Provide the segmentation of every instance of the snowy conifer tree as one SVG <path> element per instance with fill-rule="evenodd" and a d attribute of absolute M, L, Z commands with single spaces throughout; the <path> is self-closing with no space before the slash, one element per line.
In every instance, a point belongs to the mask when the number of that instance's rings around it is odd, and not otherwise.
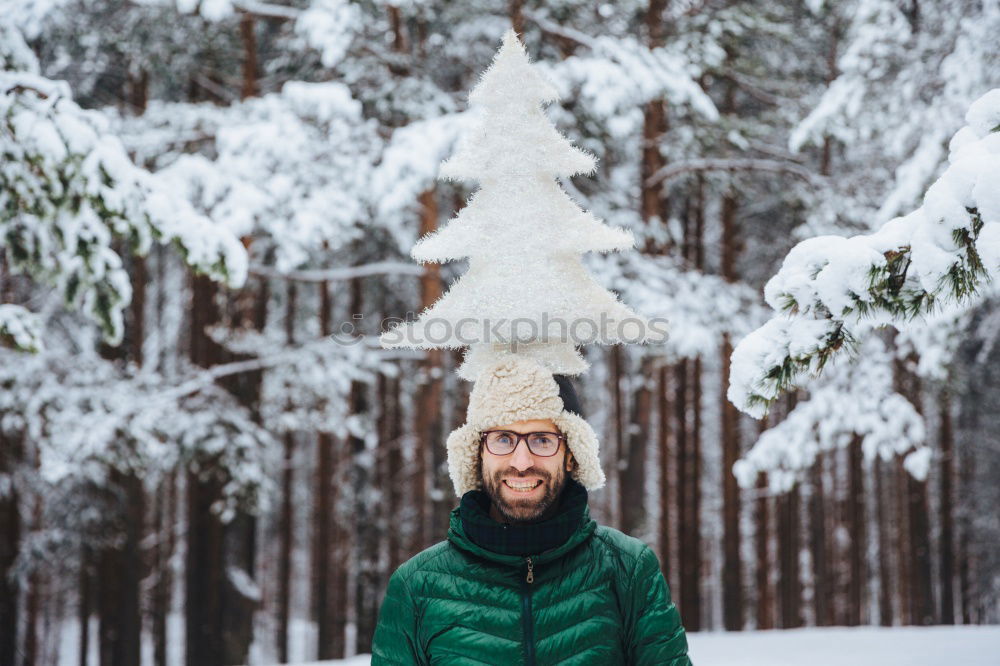
<path fill-rule="evenodd" d="M 123 310 L 131 300 L 131 287 L 120 256 L 112 245 L 118 240 L 135 254 L 146 255 L 153 241 L 175 244 L 193 269 L 236 287 L 246 278 L 246 253 L 237 238 L 170 194 L 146 171 L 133 165 L 119 139 L 109 132 L 107 118 L 99 112 L 82 109 L 72 101 L 68 84 L 39 76 L 39 65 L 15 28 L 0 26 L 0 119 L 0 151 L 4 156 L 4 168 L 0 176 L 0 252 L 7 256 L 13 273 L 24 273 L 58 288 L 67 306 L 82 312 L 99 326 L 108 342 L 118 344 L 123 334 Z M 41 323 L 24 307 L 7 303 L 0 311 L 0 344 L 36 352 L 43 347 Z"/>
<path fill-rule="evenodd" d="M 764 288 L 766 301 L 781 313 L 742 340 L 733 352 L 729 399 L 743 411 L 760 418 L 770 403 L 807 371 L 818 372 L 835 352 L 854 343 L 870 326 L 903 325 L 943 304 L 970 304 L 1000 272 L 1000 182 L 1000 89 L 993 89 L 971 105 L 966 116 L 967 125 L 957 132 L 950 143 L 949 167 L 927 191 L 922 206 L 907 215 L 889 220 L 876 233 L 851 237 L 821 236 L 803 241 L 790 251 L 779 271 Z"/>
<path fill-rule="evenodd" d="M 577 206 L 554 179 L 581 173 L 593 173 L 596 161 L 592 155 L 572 146 L 545 115 L 540 105 L 559 99 L 557 91 L 532 65 L 514 30 L 508 30 L 496 58 L 469 95 L 470 102 L 480 113 L 474 128 L 460 139 L 457 152 L 440 167 L 445 179 L 476 179 L 483 185 L 449 225 L 419 240 L 410 254 L 420 262 L 441 262 L 469 257 L 469 271 L 416 321 L 395 327 L 381 337 L 387 347 L 452 348 L 471 346 L 458 373 L 471 381 L 482 364 L 499 354 L 516 352 L 531 355 L 556 372 L 579 374 L 588 366 L 575 348 L 575 343 L 598 341 L 609 343 L 646 340 L 646 322 L 593 279 L 580 262 L 582 252 L 624 250 L 635 244 L 628 230 L 610 227 Z"/>

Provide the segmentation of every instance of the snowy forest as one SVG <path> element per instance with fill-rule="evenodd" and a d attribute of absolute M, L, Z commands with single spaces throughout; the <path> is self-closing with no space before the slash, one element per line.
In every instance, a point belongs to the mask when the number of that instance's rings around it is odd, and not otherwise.
<path fill-rule="evenodd" d="M 460 349 L 386 348 L 378 337 L 435 304 L 467 267 L 466 261 L 423 261 L 410 249 L 465 209 L 477 185 L 445 178 L 440 169 L 478 119 L 468 96 L 511 27 L 560 97 L 543 111 L 572 144 L 596 156 L 596 170 L 558 181 L 577 206 L 636 239 L 631 252 L 588 252 L 587 269 L 636 313 L 669 322 L 665 343 L 581 347 L 589 372 L 575 381 L 585 416 L 599 434 L 607 486 L 589 496 L 594 518 L 648 543 L 656 551 L 695 652 L 703 634 L 807 627 L 1000 624 L 1000 426 L 1000 291 L 1000 0 L 683 0 L 448 2 L 437 0 L 0 0 L 0 582 L 0 666 L 95 665 L 214 666 L 339 659 L 368 653 L 387 581 L 402 561 L 444 538 L 456 499 L 446 466 L 445 436 L 463 423 L 470 387 Z M 527 273 L 539 269 L 513 251 L 506 259 Z"/>

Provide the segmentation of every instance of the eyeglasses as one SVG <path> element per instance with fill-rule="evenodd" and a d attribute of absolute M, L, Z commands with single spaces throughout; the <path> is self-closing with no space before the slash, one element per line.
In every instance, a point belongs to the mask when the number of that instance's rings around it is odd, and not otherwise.
<path fill-rule="evenodd" d="M 528 448 L 532 455 L 543 457 L 549 457 L 554 455 L 558 452 L 560 443 L 566 439 L 565 435 L 558 433 L 544 432 L 520 433 L 506 430 L 481 432 L 480 440 L 493 455 L 504 456 L 513 453 L 522 439 L 526 440 Z"/>

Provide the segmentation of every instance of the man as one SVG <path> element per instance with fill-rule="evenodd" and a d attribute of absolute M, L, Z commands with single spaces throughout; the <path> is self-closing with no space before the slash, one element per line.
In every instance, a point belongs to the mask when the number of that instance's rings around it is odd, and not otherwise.
<path fill-rule="evenodd" d="M 372 664 L 486 664 L 498 666 L 564 664 L 690 666 L 686 636 L 654 552 L 640 541 L 590 519 L 587 492 L 603 485 L 596 434 L 583 417 L 571 385 L 528 358 L 511 356 L 483 370 L 470 395 L 466 424 L 452 432 L 447 441 L 449 470 L 461 503 L 452 513 L 447 539 L 409 559 L 391 577 L 374 638 Z"/>

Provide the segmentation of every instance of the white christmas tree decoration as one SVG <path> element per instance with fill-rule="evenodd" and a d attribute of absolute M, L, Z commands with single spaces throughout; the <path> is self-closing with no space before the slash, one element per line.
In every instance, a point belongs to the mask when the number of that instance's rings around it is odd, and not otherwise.
<path fill-rule="evenodd" d="M 589 367 L 575 347 L 589 343 L 649 342 L 656 339 L 648 323 L 595 280 L 582 264 L 581 254 L 592 251 L 605 252 L 633 248 L 634 239 L 630 231 L 609 226 L 581 208 L 565 193 L 556 178 L 595 172 L 596 157 L 573 146 L 548 119 L 541 106 L 559 99 L 556 89 L 532 65 L 514 30 L 508 30 L 498 53 L 468 97 L 477 119 L 471 130 L 460 137 L 455 154 L 441 165 L 441 178 L 478 181 L 481 186 L 448 225 L 418 240 L 410 255 L 422 263 L 469 259 L 469 269 L 439 300 L 422 312 L 416 321 L 399 324 L 380 336 L 384 347 L 441 348 L 468 348 L 458 375 L 472 381 L 481 367 L 501 356 L 512 353 L 531 356 L 554 372 L 576 375 Z"/>

